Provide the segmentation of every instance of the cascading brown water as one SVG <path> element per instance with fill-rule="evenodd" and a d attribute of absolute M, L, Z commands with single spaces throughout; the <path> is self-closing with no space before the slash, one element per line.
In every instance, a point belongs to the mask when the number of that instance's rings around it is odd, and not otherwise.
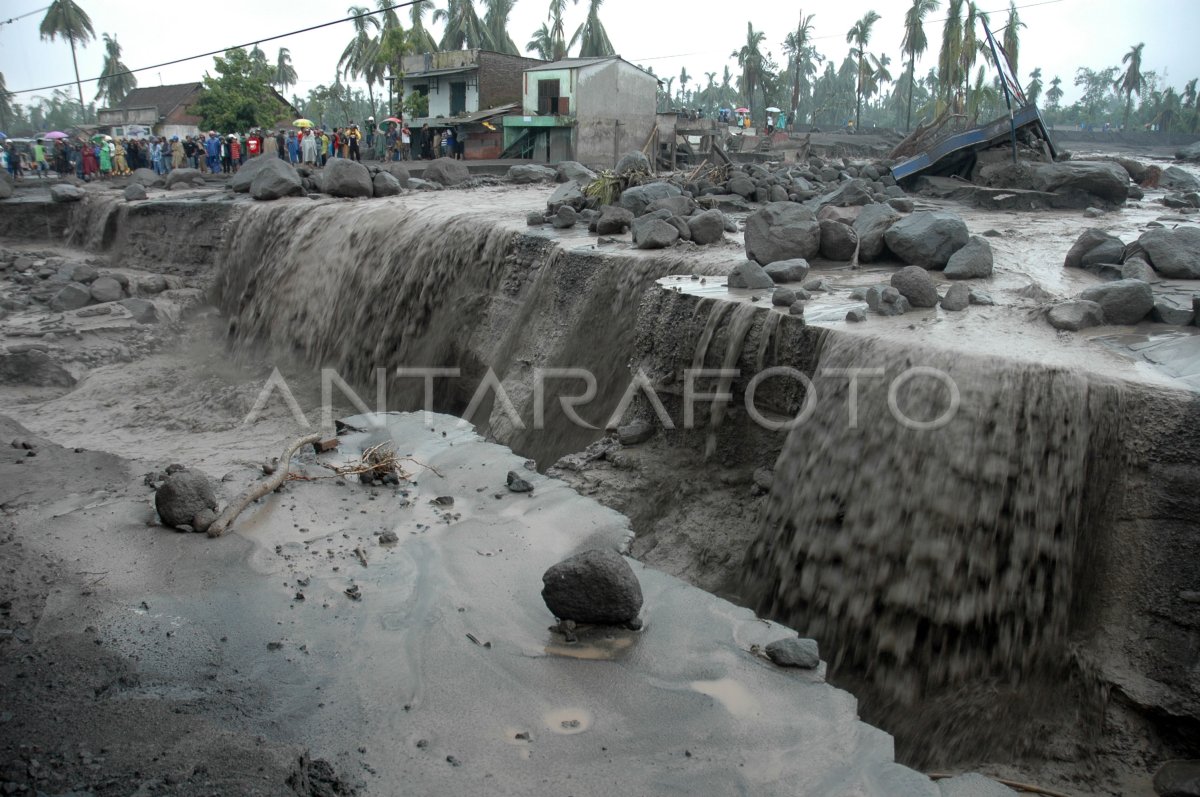
<path fill-rule="evenodd" d="M 987 747 L 988 727 L 964 735 L 945 726 L 946 715 L 927 703 L 964 690 L 981 696 L 998 683 L 1002 689 L 1019 686 L 1032 696 L 1038 673 L 1059 672 L 1069 657 L 1069 642 L 1092 538 L 1103 530 L 1119 467 L 1122 391 L 1118 386 L 1066 370 L 925 349 L 919 353 L 879 340 L 830 333 L 821 346 L 813 414 L 787 435 L 757 539 L 746 559 L 745 581 L 761 612 L 820 639 L 834 672 L 846 672 L 865 682 L 876 699 L 874 717 L 890 714 L 892 729 L 933 717 L 920 744 L 949 737 Z M 905 380 L 904 372 L 915 365 L 935 369 L 955 385 L 962 402 L 943 427 L 921 431 L 897 419 L 897 413 L 918 423 L 933 421 L 951 409 L 949 384 L 925 371 Z M 883 377 L 859 379 L 856 425 L 850 424 L 850 380 L 828 376 L 830 369 L 882 369 Z M 995 728 L 999 737 L 1013 728 Z"/>

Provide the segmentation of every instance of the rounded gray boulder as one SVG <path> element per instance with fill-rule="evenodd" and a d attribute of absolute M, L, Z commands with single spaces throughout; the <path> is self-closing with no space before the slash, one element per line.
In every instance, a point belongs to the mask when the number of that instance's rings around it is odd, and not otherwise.
<path fill-rule="evenodd" d="M 90 292 L 91 296 L 96 302 L 100 303 L 116 301 L 124 297 L 124 291 L 120 282 L 116 279 L 110 276 L 102 276 L 91 282 Z"/>
<path fill-rule="evenodd" d="M 937 289 L 929 273 L 924 269 L 918 266 L 907 266 L 891 276 L 890 284 L 914 307 L 935 307 L 939 301 Z"/>
<path fill-rule="evenodd" d="M 570 557 L 552 566 L 544 574 L 542 596 L 549 610 L 559 619 L 591 624 L 622 625 L 635 620 L 642 607 L 643 597 L 637 577 L 624 557 L 611 550 L 592 549 Z"/>
<path fill-rule="evenodd" d="M 1079 299 L 1095 302 L 1102 308 L 1105 321 L 1111 324 L 1136 324 L 1145 318 L 1154 307 L 1154 294 L 1149 284 L 1141 280 L 1133 279 L 1123 279 L 1090 287 L 1080 294 Z"/>
<path fill-rule="evenodd" d="M 423 179 L 439 183 L 444 186 L 454 186 L 466 182 L 470 177 L 469 169 L 463 161 L 446 158 L 439 158 L 429 163 L 422 175 Z"/>
<path fill-rule="evenodd" d="M 361 163 L 348 159 L 336 158 L 329 161 L 323 170 L 321 183 L 325 193 L 337 197 L 371 197 L 373 193 L 373 186 L 370 173 Z"/>
<path fill-rule="evenodd" d="M 195 471 L 181 470 L 170 475 L 158 488 L 155 495 L 155 507 L 164 525 L 174 528 L 185 525 L 191 526 L 195 531 L 205 531 L 216 515 L 218 504 L 215 492 L 209 478 Z"/>
<path fill-rule="evenodd" d="M 944 275 L 950 279 L 960 279 L 983 278 L 992 276 L 994 264 L 992 248 L 987 240 L 979 236 L 972 236 L 966 245 L 954 253 L 950 258 L 944 271 Z"/>
<path fill-rule="evenodd" d="M 890 226 L 884 235 L 884 240 L 888 248 L 905 262 L 933 269 L 942 269 L 953 254 L 967 244 L 970 236 L 965 223 L 956 214 L 940 211 L 922 211 L 900 219 Z"/>

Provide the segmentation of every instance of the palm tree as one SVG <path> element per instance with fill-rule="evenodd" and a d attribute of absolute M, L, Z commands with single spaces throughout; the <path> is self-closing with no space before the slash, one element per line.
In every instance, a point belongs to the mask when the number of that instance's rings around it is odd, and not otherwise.
<path fill-rule="evenodd" d="M 1046 92 L 1047 108 L 1053 110 L 1057 110 L 1064 94 L 1061 88 L 1062 79 L 1056 75 L 1050 82 L 1050 89 Z"/>
<path fill-rule="evenodd" d="M 536 54 L 538 58 L 548 61 L 555 60 L 554 55 L 555 43 L 550 29 L 546 23 L 543 23 L 539 29 L 533 33 L 533 37 L 526 45 L 525 51 Z"/>
<path fill-rule="evenodd" d="M 483 0 L 486 11 L 483 23 L 494 50 L 511 55 L 519 55 L 520 51 L 507 32 L 509 18 L 516 0 Z M 382 3 L 389 0 L 381 0 Z"/>
<path fill-rule="evenodd" d="M 902 41 L 902 50 L 909 58 L 908 72 L 909 78 L 909 91 L 906 120 L 906 129 L 911 129 L 911 122 L 913 95 L 913 82 L 916 58 L 924 53 L 928 46 L 928 40 L 923 27 L 923 22 L 925 17 L 940 6 L 940 0 L 914 0 L 905 15 L 905 32 Z"/>
<path fill-rule="evenodd" d="M 550 24 L 549 32 L 552 45 L 548 60 L 558 61 L 566 57 L 567 45 L 565 34 L 564 15 L 566 8 L 567 0 L 551 0 L 547 20 Z M 574 0 L 577 4 L 578 0 Z"/>
<path fill-rule="evenodd" d="M 77 45 L 85 46 L 88 41 L 95 38 L 94 30 L 89 16 L 71 0 L 52 0 L 39 28 L 41 38 L 53 41 L 59 37 L 65 38 L 70 43 L 80 105 L 84 105 L 76 53 Z"/>
<path fill-rule="evenodd" d="M 4 75 L 0 71 L 0 130 L 12 131 L 12 123 L 16 115 L 15 109 L 12 102 L 13 94 L 7 90 Z"/>
<path fill-rule="evenodd" d="M 103 37 L 106 52 L 101 75 L 98 81 L 98 88 L 96 99 L 105 105 L 110 106 L 118 104 L 137 84 L 136 78 L 121 61 L 121 48 L 115 36 L 104 33 Z"/>
<path fill-rule="evenodd" d="M 815 67 L 810 52 L 814 13 L 805 17 L 801 9 L 798 28 L 785 37 L 783 48 L 789 59 L 789 70 L 792 74 L 792 86 L 790 116 L 794 125 L 798 116 L 802 82 L 806 82 L 808 77 L 815 73 Z"/>
<path fill-rule="evenodd" d="M 1195 133 L 1197 126 L 1197 122 L 1200 121 L 1200 107 L 1198 107 L 1197 87 L 1198 79 L 1194 78 L 1185 84 L 1182 97 L 1184 109 L 1191 111 L 1188 126 L 1188 132 Z M 0 75 L 0 95 L 3 91 L 3 82 L 2 75 Z"/>
<path fill-rule="evenodd" d="M 433 16 L 433 22 L 446 21 L 440 46 L 441 50 L 453 50 L 475 48 L 491 49 L 490 37 L 486 28 L 477 14 L 472 0 L 448 0 L 447 9 L 435 9 Z"/>
<path fill-rule="evenodd" d="M 410 17 L 411 27 L 409 33 L 410 43 L 414 52 L 422 53 L 437 51 L 437 44 L 430 33 L 424 26 L 423 17 L 433 6 L 432 0 L 417 0 L 410 8 Z"/>
<path fill-rule="evenodd" d="M 858 64 L 858 77 L 856 93 L 856 101 L 855 126 L 856 130 L 860 129 L 860 119 L 864 82 L 869 78 L 869 74 L 866 70 L 866 47 L 869 42 L 873 25 L 880 19 L 880 15 L 873 10 L 869 10 L 861 19 L 857 21 L 847 33 L 846 38 L 847 43 L 853 44 L 852 53 L 856 55 Z"/>
<path fill-rule="evenodd" d="M 1010 7 L 1006 25 L 1003 36 L 1002 46 L 1009 60 L 1014 76 L 1018 74 L 1019 43 L 1019 29 L 1027 26 L 1020 19 L 1014 0 L 1010 0 Z"/>
<path fill-rule="evenodd" d="M 944 26 L 938 65 L 939 83 L 945 94 L 944 101 L 947 106 L 951 105 L 957 88 L 961 83 L 960 61 L 963 34 L 962 25 L 962 9 L 964 0 L 948 0 L 948 11 Z"/>
<path fill-rule="evenodd" d="M 298 77 L 296 71 L 292 65 L 290 55 L 289 49 L 281 47 L 279 50 L 273 79 L 273 83 L 281 88 L 281 92 L 286 93 L 288 88 L 295 85 Z"/>
<path fill-rule="evenodd" d="M 1043 88 L 1041 68 L 1035 68 L 1029 75 L 1030 81 L 1025 88 L 1026 99 L 1031 105 L 1036 105 L 1041 95 Z"/>
<path fill-rule="evenodd" d="M 376 0 L 377 10 L 382 12 L 382 20 L 381 27 L 383 31 L 386 31 L 402 27 L 400 21 L 398 13 L 394 8 L 389 8 L 394 4 L 394 0 Z"/>
<path fill-rule="evenodd" d="M 615 51 L 606 31 L 598 16 L 598 11 L 604 0 L 589 0 L 589 8 L 587 16 L 570 40 L 569 47 L 573 47 L 578 41 L 580 44 L 579 57 L 601 57 L 614 55 Z"/>
<path fill-rule="evenodd" d="M 680 84 L 680 96 L 685 104 L 687 104 L 687 95 L 686 88 L 687 84 L 691 79 L 691 75 L 688 74 L 686 67 L 682 67 L 679 78 Z"/>
<path fill-rule="evenodd" d="M 375 109 L 373 94 L 373 84 L 382 78 L 383 67 L 378 58 L 379 50 L 379 39 L 371 34 L 372 30 L 379 32 L 381 24 L 377 16 L 367 16 L 369 9 L 359 6 L 351 6 L 346 13 L 353 18 L 354 36 L 345 48 L 338 62 L 338 71 L 346 77 L 360 76 L 366 81 L 372 111 Z"/>
<path fill-rule="evenodd" d="M 1141 71 L 1142 57 L 1145 43 L 1139 43 L 1123 56 L 1122 63 L 1127 65 L 1126 71 L 1114 84 L 1114 89 L 1119 93 L 1125 94 L 1126 98 L 1123 127 L 1127 131 L 1132 107 L 1132 94 L 1137 93 L 1141 98 L 1145 85 L 1145 77 Z"/>
<path fill-rule="evenodd" d="M 977 22 L 980 17 L 986 18 L 986 14 L 980 13 L 974 0 L 969 0 L 966 5 L 967 11 L 962 30 L 962 39 L 960 51 L 960 64 L 961 74 L 964 84 L 964 96 L 969 102 L 971 73 L 980 53 L 981 44 L 977 35 Z M 990 50 L 984 45 L 985 54 L 990 60 Z"/>
<path fill-rule="evenodd" d="M 750 110 L 751 118 L 754 118 L 754 92 L 761 78 L 764 62 L 764 57 L 761 51 L 761 47 L 766 37 L 764 32 L 754 30 L 751 22 L 747 22 L 747 42 L 738 50 L 731 54 L 742 69 L 741 85 L 747 101 L 747 106 Z"/>
<path fill-rule="evenodd" d="M 665 88 L 664 99 L 667 101 L 663 111 L 668 111 L 672 109 L 672 89 L 676 78 L 674 77 L 664 78 Z"/>

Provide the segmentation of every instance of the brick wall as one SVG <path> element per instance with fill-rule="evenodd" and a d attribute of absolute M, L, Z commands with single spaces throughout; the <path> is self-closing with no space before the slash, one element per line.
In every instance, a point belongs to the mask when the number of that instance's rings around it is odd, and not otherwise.
<path fill-rule="evenodd" d="M 523 73 L 525 69 L 544 63 L 540 60 L 483 51 L 479 52 L 479 85 L 480 109 L 486 109 L 521 101 L 523 92 Z"/>

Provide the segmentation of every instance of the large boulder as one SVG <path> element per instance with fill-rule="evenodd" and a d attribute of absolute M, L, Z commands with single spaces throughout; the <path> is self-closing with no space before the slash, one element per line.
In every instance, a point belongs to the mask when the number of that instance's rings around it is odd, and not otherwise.
<path fill-rule="evenodd" d="M 632 151 L 622 156 L 617 163 L 615 170 L 616 175 L 620 177 L 625 177 L 631 174 L 638 173 L 651 174 L 651 165 L 646 155 L 639 151 Z"/>
<path fill-rule="evenodd" d="M 1154 269 L 1161 275 L 1174 279 L 1200 279 L 1200 227 L 1188 226 L 1169 231 L 1165 229 L 1152 229 L 1143 234 L 1138 241 Z"/>
<path fill-rule="evenodd" d="M 337 197 L 371 197 L 373 193 L 373 185 L 370 173 L 361 163 L 349 159 L 335 158 L 328 162 L 322 173 L 322 186 L 324 193 Z"/>
<path fill-rule="evenodd" d="M 988 240 L 979 236 L 971 236 L 967 244 L 952 255 L 945 268 L 944 275 L 950 279 L 967 279 L 988 277 L 992 275 L 994 263 L 992 250 Z"/>
<path fill-rule="evenodd" d="M 632 228 L 632 235 L 635 246 L 639 249 L 660 249 L 672 246 L 679 240 L 680 234 L 677 227 L 662 218 L 646 217 L 634 221 Z"/>
<path fill-rule="evenodd" d="M 915 213 L 901 219 L 889 227 L 883 237 L 888 248 L 905 262 L 931 269 L 943 269 L 953 254 L 967 244 L 970 236 L 965 223 L 955 214 L 942 211 L 926 211 Z"/>
<path fill-rule="evenodd" d="M 1155 774 L 1152 783 L 1155 793 L 1159 797 L 1197 797 L 1200 793 L 1200 760 L 1180 760 L 1165 761 Z"/>
<path fill-rule="evenodd" d="M 390 161 L 380 165 L 380 171 L 389 174 L 397 180 L 401 188 L 409 188 L 408 184 L 411 176 L 407 167 L 398 162 Z"/>
<path fill-rule="evenodd" d="M 935 307 L 939 301 L 937 289 L 928 271 L 920 266 L 907 266 L 892 275 L 890 283 L 913 307 Z"/>
<path fill-rule="evenodd" d="M 556 181 L 561 183 L 572 181 L 580 185 L 586 185 L 595 180 L 597 176 L 596 173 L 576 161 L 563 161 L 556 165 Z"/>
<path fill-rule="evenodd" d="M 194 180 L 203 180 L 204 178 L 198 170 L 189 168 L 179 168 L 172 171 L 166 176 L 165 186 L 169 191 L 177 186 L 190 187 Z"/>
<path fill-rule="evenodd" d="M 158 488 L 155 495 L 156 509 L 164 525 L 175 528 L 186 525 L 197 531 L 205 531 L 215 517 L 218 503 L 213 486 L 209 479 L 197 471 L 179 470 L 169 476 Z"/>
<path fill-rule="evenodd" d="M 747 256 L 762 265 L 795 258 L 811 259 L 820 252 L 820 225 L 810 210 L 798 204 L 789 202 L 771 203 L 747 218 L 745 225 L 745 244 Z"/>
<path fill-rule="evenodd" d="M 400 182 L 396 177 L 385 171 L 380 171 L 374 175 L 372 179 L 373 193 L 374 197 L 386 197 L 399 195 L 402 190 Z"/>
<path fill-rule="evenodd" d="M 1196 161 L 1200 161 L 1200 141 L 1199 141 L 1182 148 L 1176 152 L 1175 157 L 1180 160 Z"/>
<path fill-rule="evenodd" d="M 716 243 L 723 239 L 726 219 L 721 211 L 714 209 L 695 214 L 688 218 L 687 222 L 691 235 L 691 240 L 698 245 L 708 245 Z"/>
<path fill-rule="evenodd" d="M 747 199 L 753 199 L 757 191 L 757 187 L 753 180 L 744 174 L 734 174 L 726 184 L 727 191 L 731 194 L 737 195 Z"/>
<path fill-rule="evenodd" d="M 940 301 L 941 307 L 945 310 L 953 312 L 958 312 L 966 309 L 970 302 L 970 288 L 965 283 L 956 283 L 950 287 Z"/>
<path fill-rule="evenodd" d="M 91 283 L 90 292 L 92 299 L 98 303 L 117 301 L 124 297 L 124 289 L 120 282 L 116 279 L 110 276 L 103 276 L 96 279 Z"/>
<path fill-rule="evenodd" d="M 1149 284 L 1143 281 L 1134 279 L 1123 279 L 1090 287 L 1080 294 L 1080 299 L 1097 303 L 1102 309 L 1106 322 L 1112 324 L 1136 324 L 1145 318 L 1154 307 L 1154 294 Z"/>
<path fill-rule="evenodd" d="M 67 370 L 44 351 L 32 349 L 21 351 L 0 353 L 0 384 L 9 385 L 30 385 L 40 387 L 73 387 L 77 381 Z"/>
<path fill-rule="evenodd" d="M 243 193 L 248 193 L 252 183 L 259 170 L 267 166 L 273 161 L 283 162 L 279 158 L 262 155 L 247 160 L 230 179 L 229 186 L 234 192 Z"/>
<path fill-rule="evenodd" d="M 459 185 L 470 179 L 470 172 L 464 161 L 448 158 L 439 158 L 428 164 L 422 175 L 423 179 L 439 183 L 444 186 L 452 186 Z"/>
<path fill-rule="evenodd" d="M 681 196 L 682 192 L 677 186 L 667 182 L 655 182 L 629 188 L 622 192 L 619 201 L 620 206 L 628 210 L 636 216 L 646 213 L 650 205 L 658 200 Z"/>
<path fill-rule="evenodd" d="M 139 183 L 131 183 L 123 190 L 123 195 L 126 201 L 138 201 L 147 199 L 147 192 L 145 186 Z"/>
<path fill-rule="evenodd" d="M 1120 264 L 1124 257 L 1125 244 L 1119 239 L 1106 231 L 1095 228 L 1084 230 L 1068 252 L 1064 262 L 1066 268 L 1082 268 L 1104 263 L 1113 264 Z"/>
<path fill-rule="evenodd" d="M 1183 192 L 1191 192 L 1200 191 L 1200 180 L 1188 172 L 1177 166 L 1170 166 L 1163 170 L 1159 180 L 1159 186 L 1165 189 Z"/>
<path fill-rule="evenodd" d="M 881 258 L 886 250 L 884 237 L 888 229 L 903 217 L 899 212 L 885 204 L 872 204 L 863 207 L 853 224 L 859 243 L 859 262 L 872 262 Z"/>
<path fill-rule="evenodd" d="M 579 184 L 572 181 L 559 185 L 547 200 L 547 208 L 549 213 L 556 213 L 559 207 L 566 204 L 579 211 L 586 203 L 586 198 Z"/>
<path fill-rule="evenodd" d="M 157 309 L 153 302 L 142 298 L 126 298 L 119 302 L 129 313 L 134 320 L 141 324 L 151 324 L 158 321 Z"/>
<path fill-rule="evenodd" d="M 614 551 L 595 549 L 572 556 L 554 565 L 544 573 L 542 596 L 548 609 L 559 619 L 591 624 L 622 625 L 636 620 L 642 606 L 643 598 L 639 582 L 628 562 Z"/>
<path fill-rule="evenodd" d="M 280 199 L 284 197 L 304 194 L 301 177 L 291 165 L 279 158 L 260 158 L 267 162 L 257 170 L 250 187 L 249 192 L 254 199 L 267 201 Z"/>
<path fill-rule="evenodd" d="M 809 273 L 810 267 L 809 263 L 804 258 L 796 258 L 787 260 L 770 263 L 764 269 L 767 274 L 776 283 L 786 283 L 803 282 Z"/>
<path fill-rule="evenodd" d="M 596 232 L 601 235 L 615 235 L 624 233 L 632 224 L 634 220 L 634 215 L 624 208 L 614 205 L 608 205 L 601 208 L 600 215 L 596 221 Z"/>
<path fill-rule="evenodd" d="M 826 220 L 820 222 L 820 255 L 828 260 L 841 261 L 850 261 L 853 257 L 859 243 L 857 234 L 852 226 L 836 221 Z"/>
<path fill-rule="evenodd" d="M 1071 331 L 1076 331 L 1089 327 L 1101 325 L 1105 322 L 1103 310 L 1099 304 L 1093 301 L 1085 300 L 1072 300 L 1053 306 L 1047 314 L 1048 322 L 1057 329 Z"/>
<path fill-rule="evenodd" d="M 537 164 L 520 164 L 511 166 L 506 175 L 509 181 L 518 184 L 528 184 L 550 182 L 556 181 L 557 175 L 556 170 Z"/>
<path fill-rule="evenodd" d="M 774 287 L 775 282 L 760 265 L 752 261 L 747 260 L 738 264 L 728 276 L 728 288 L 751 289 L 768 289 Z"/>
<path fill-rule="evenodd" d="M 668 197 L 656 200 L 650 203 L 645 210 L 648 212 L 653 212 L 657 210 L 668 210 L 672 215 L 684 217 L 690 216 L 692 212 L 696 209 L 696 204 L 691 198 L 680 195 Z"/>
<path fill-rule="evenodd" d="M 843 207 L 848 206 L 864 206 L 873 203 L 871 184 L 866 180 L 855 178 L 842 183 L 832 191 L 815 200 L 820 206 L 830 205 Z"/>
<path fill-rule="evenodd" d="M 1110 204 L 1123 204 L 1127 198 L 1130 184 L 1128 173 L 1118 164 L 1107 162 L 1069 161 L 1062 163 L 1042 163 L 1034 165 L 1032 170 L 1033 186 L 1035 190 L 1062 194 L 1073 193 L 1082 193 L 1090 195 Z"/>
<path fill-rule="evenodd" d="M 56 312 L 61 312 L 79 309 L 91 303 L 91 291 L 87 285 L 76 282 L 69 282 L 60 289 L 49 301 L 49 310 Z"/>
<path fill-rule="evenodd" d="M 136 182 L 141 184 L 146 187 L 161 187 L 165 185 L 165 178 L 152 170 L 147 168 L 139 168 L 134 170 L 129 178 L 130 182 Z"/>
<path fill-rule="evenodd" d="M 52 201 L 62 203 L 79 201 L 83 199 L 84 193 L 81 189 L 74 185 L 65 183 L 63 184 L 57 184 L 51 187 L 50 193 Z"/>

